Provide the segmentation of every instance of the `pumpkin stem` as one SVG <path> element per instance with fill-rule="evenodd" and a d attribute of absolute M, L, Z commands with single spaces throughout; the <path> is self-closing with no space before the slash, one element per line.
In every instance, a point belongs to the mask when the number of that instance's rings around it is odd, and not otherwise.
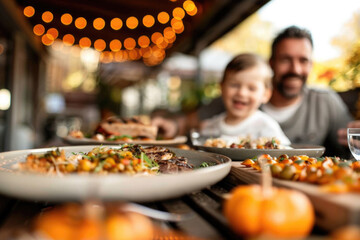
<path fill-rule="evenodd" d="M 268 198 L 271 194 L 272 190 L 272 178 L 269 164 L 267 164 L 267 157 L 263 155 L 262 155 L 258 157 L 258 161 L 261 168 L 261 181 L 262 193 L 264 198 Z"/>

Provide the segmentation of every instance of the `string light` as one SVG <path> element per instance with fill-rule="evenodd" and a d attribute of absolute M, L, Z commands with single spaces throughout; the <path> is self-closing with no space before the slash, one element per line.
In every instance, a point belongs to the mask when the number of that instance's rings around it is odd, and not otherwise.
<path fill-rule="evenodd" d="M 172 13 L 174 18 L 180 20 L 182 20 L 185 16 L 185 12 L 182 8 L 178 7 L 174 9 Z"/>
<path fill-rule="evenodd" d="M 144 26 L 149 28 L 153 26 L 155 22 L 155 21 L 154 17 L 150 15 L 147 15 L 143 17 L 143 21 L 142 21 Z"/>
<path fill-rule="evenodd" d="M 182 7 L 176 7 L 171 11 L 172 15 L 170 26 L 164 28 L 162 32 L 156 32 L 149 36 L 143 35 L 135 39 L 131 37 L 126 38 L 123 43 L 118 39 L 112 39 L 108 45 L 109 51 L 104 51 L 108 44 L 102 39 L 97 39 L 93 44 L 94 49 L 102 53 L 105 62 L 112 61 L 116 61 L 137 60 L 143 58 L 144 63 L 148 65 L 155 65 L 161 62 L 165 57 L 165 49 L 169 48 L 176 39 L 176 34 L 182 33 L 185 29 L 182 20 L 186 14 L 193 16 L 198 12 L 196 5 L 192 0 L 184 0 Z M 45 32 L 45 27 L 41 24 L 36 24 L 33 29 L 34 34 L 41 37 L 43 44 L 48 46 L 53 44 L 54 40 L 58 38 L 60 32 L 55 28 L 50 28 Z M 147 28 L 154 27 L 156 19 L 161 24 L 165 24 L 169 23 L 170 19 L 169 13 L 162 11 L 153 16 L 148 14 L 141 18 L 142 25 Z M 109 21 L 109 27 L 116 31 L 121 29 L 124 25 L 122 19 L 115 17 Z M 134 29 L 138 27 L 140 21 L 134 15 L 125 20 L 126 27 L 130 29 Z M 92 27 L 97 30 L 105 29 L 106 23 L 103 18 L 99 17 L 92 20 Z M 73 22 L 73 16 L 69 13 L 65 13 L 61 15 L 60 21 L 64 25 L 71 25 Z M 75 40 L 74 35 L 62 33 L 63 37 L 63 44 L 71 46 L 75 44 Z M 77 17 L 74 22 L 75 27 L 79 29 L 84 29 L 87 25 L 87 20 L 82 17 Z M 90 48 L 93 42 L 87 37 L 82 37 L 78 43 L 80 48 Z M 55 17 L 50 11 L 46 11 L 41 14 L 41 19 L 46 23 L 51 23 Z M 35 14 L 35 8 L 31 6 L 24 7 L 23 14 L 27 17 L 33 17 Z M 122 47 L 127 50 L 121 50 Z M 177 0 L 169 0 L 174 2 Z"/>
<path fill-rule="evenodd" d="M 76 19 L 75 22 L 75 26 L 79 29 L 84 29 L 86 27 L 87 23 L 86 19 L 82 17 L 80 17 Z"/>
<path fill-rule="evenodd" d="M 26 17 L 31 17 L 35 14 L 35 10 L 32 6 L 28 6 L 24 8 L 23 12 Z"/>
<path fill-rule="evenodd" d="M 175 32 L 174 31 L 171 27 L 168 27 L 164 29 L 163 34 L 166 39 L 171 39 L 175 36 Z"/>
<path fill-rule="evenodd" d="M 33 27 L 33 31 L 35 35 L 40 36 L 44 34 L 45 32 L 45 28 L 42 24 L 38 24 Z"/>
<path fill-rule="evenodd" d="M 136 49 L 131 49 L 133 50 L 128 51 L 129 59 L 134 60 L 135 60 L 139 59 L 140 55 Z"/>
<path fill-rule="evenodd" d="M 48 46 L 52 45 L 54 41 L 53 37 L 49 34 L 44 34 L 41 39 L 43 44 L 47 46 Z"/>
<path fill-rule="evenodd" d="M 118 30 L 122 28 L 123 24 L 122 20 L 118 18 L 113 18 L 110 23 L 111 28 L 115 30 Z"/>
<path fill-rule="evenodd" d="M 74 36 L 70 34 L 67 34 L 63 36 L 63 42 L 65 45 L 72 46 L 74 44 L 75 40 Z"/>
<path fill-rule="evenodd" d="M 169 21 L 169 17 L 170 18 L 168 13 L 166 12 L 160 12 L 157 17 L 158 21 L 163 24 L 165 24 Z"/>
<path fill-rule="evenodd" d="M 135 48 L 136 44 L 136 41 L 132 38 L 126 38 L 124 41 L 124 46 L 127 50 L 131 50 Z"/>
<path fill-rule="evenodd" d="M 79 44 L 80 48 L 81 48 L 85 49 L 90 47 L 91 45 L 91 40 L 89 38 L 85 37 L 84 37 L 79 40 Z"/>
<path fill-rule="evenodd" d="M 114 52 L 116 52 L 120 50 L 122 46 L 121 42 L 117 39 L 115 39 L 111 41 L 109 45 L 110 49 Z"/>
<path fill-rule="evenodd" d="M 141 48 L 145 48 L 149 46 L 150 42 L 150 40 L 147 36 L 143 35 L 141 36 L 140 36 L 138 40 L 138 44 Z"/>
<path fill-rule="evenodd" d="M 186 12 L 192 12 L 196 7 L 196 6 L 193 1 L 187 0 L 185 2 L 184 0 L 183 7 Z"/>
<path fill-rule="evenodd" d="M 191 11 L 187 11 L 187 14 L 191 16 L 192 16 L 196 15 L 198 11 L 196 5 L 195 8 Z"/>
<path fill-rule="evenodd" d="M 45 11 L 42 15 L 42 20 L 46 23 L 50 23 L 53 19 L 53 14 L 49 11 Z"/>
<path fill-rule="evenodd" d="M 101 52 L 102 51 L 106 48 L 106 42 L 102 39 L 97 39 L 94 43 L 94 47 L 97 51 Z"/>
<path fill-rule="evenodd" d="M 158 40 L 162 38 L 162 34 L 158 32 L 154 32 L 156 33 L 153 33 L 151 37 L 151 41 L 155 44 L 157 44 Z"/>
<path fill-rule="evenodd" d="M 138 20 L 137 18 L 132 16 L 133 17 L 129 17 L 126 21 L 126 26 L 130 29 L 135 29 L 138 25 Z"/>
<path fill-rule="evenodd" d="M 72 23 L 73 19 L 73 17 L 68 13 L 66 13 L 61 16 L 61 20 L 62 24 L 66 25 L 70 25 Z"/>
<path fill-rule="evenodd" d="M 105 26 L 105 21 L 101 18 L 96 18 L 93 22 L 93 26 L 96 30 L 100 30 L 104 28 Z"/>

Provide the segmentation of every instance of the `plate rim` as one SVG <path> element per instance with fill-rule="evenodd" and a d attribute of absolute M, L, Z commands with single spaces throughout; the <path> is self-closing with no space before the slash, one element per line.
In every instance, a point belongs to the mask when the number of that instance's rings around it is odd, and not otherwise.
<path fill-rule="evenodd" d="M 102 144 L 111 145 L 124 144 L 128 143 L 129 144 L 151 145 L 173 145 L 186 143 L 188 139 L 188 137 L 184 135 L 185 136 L 177 136 L 173 139 L 153 140 L 133 140 L 132 142 L 120 141 L 108 141 L 104 140 L 102 141 L 90 138 L 77 138 L 67 135 L 69 136 L 61 137 L 62 141 L 73 145 L 83 145 Z"/>
<path fill-rule="evenodd" d="M 199 190 L 206 187 L 204 183 L 205 179 L 201 180 L 199 176 L 206 176 L 216 174 L 218 177 L 210 179 L 212 185 L 224 178 L 230 172 L 232 159 L 228 157 L 220 154 L 172 148 L 170 146 L 169 149 L 181 152 L 185 151 L 190 155 L 192 151 L 196 152 L 198 158 L 203 158 L 212 157 L 212 161 L 221 160 L 218 165 L 193 170 L 195 171 L 183 172 L 175 174 L 163 174 L 155 176 L 132 176 L 121 174 L 97 175 L 86 174 L 84 175 L 67 175 L 63 177 L 55 176 L 49 176 L 31 173 L 9 172 L 3 166 L 8 158 L 14 158 L 33 153 L 40 153 L 55 149 L 58 147 L 49 147 L 47 148 L 39 148 L 4 152 L 0 153 L 0 180 L 9 179 L 13 185 L 20 175 L 22 181 L 29 182 L 35 182 L 44 181 L 39 185 L 50 184 L 55 182 L 57 187 L 61 182 L 67 186 L 74 182 L 79 186 L 83 186 L 86 182 L 88 187 L 90 182 L 97 182 L 102 187 L 105 185 L 104 189 L 109 186 L 114 182 L 134 183 L 139 185 L 150 178 L 155 178 L 155 180 L 150 180 L 150 182 L 158 183 L 162 181 L 167 182 L 173 181 L 178 183 L 183 179 L 190 179 L 194 178 L 202 182 L 194 183 L 201 186 Z M 171 194 L 161 193 L 157 196 L 140 197 L 135 194 L 134 196 L 130 193 L 125 194 L 125 201 L 148 201 L 159 200 L 181 196 L 173 193 Z M 43 197 L 47 194 L 40 196 L 31 196 L 11 190 L 4 186 L 0 186 L 0 192 L 12 196 L 34 200 L 57 201 L 52 197 Z M 80 145 L 76 146 L 67 146 L 59 147 L 69 153 L 76 149 L 87 147 L 85 151 L 93 147 L 97 147 L 100 145 Z M 107 193 L 105 189 L 105 193 L 98 193 L 100 198 L 106 200 L 118 200 L 119 197 L 114 197 L 113 193 Z M 82 200 L 84 197 L 75 196 L 72 198 L 68 196 L 58 200 L 62 201 L 66 200 Z M 190 192 L 184 190 L 184 186 L 180 186 L 180 194 L 183 195 Z M 106 145 L 106 147 L 121 147 L 118 145 Z M 16 163 L 20 160 L 14 160 Z M 62 178 L 66 180 L 58 180 Z M 85 191 L 82 195 L 86 195 Z M 42 189 L 38 189 L 40 192 Z M 168 187 L 163 188 L 167 189 Z"/>
<path fill-rule="evenodd" d="M 207 152 L 211 152 L 221 154 L 229 157 L 234 161 L 242 161 L 248 158 L 251 158 L 257 155 L 262 154 L 278 154 L 284 152 L 290 152 L 288 153 L 283 153 L 286 154 L 291 154 L 291 152 L 317 152 L 321 152 L 320 156 L 323 155 L 326 149 L 325 147 L 320 145 L 304 144 L 292 144 L 289 146 L 294 146 L 297 148 L 289 149 L 246 149 L 230 148 L 226 148 L 210 147 L 202 145 L 193 145 L 199 150 L 201 150 Z M 250 154 L 252 154 L 252 157 L 250 157 Z M 242 155 L 246 157 L 244 157 L 240 156 Z M 320 154 L 315 154 L 318 155 Z"/>

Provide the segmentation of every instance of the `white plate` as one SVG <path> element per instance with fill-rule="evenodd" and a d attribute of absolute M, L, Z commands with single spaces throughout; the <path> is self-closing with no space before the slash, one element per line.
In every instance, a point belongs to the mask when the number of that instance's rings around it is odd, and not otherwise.
<path fill-rule="evenodd" d="M 153 145 L 170 146 L 184 143 L 188 140 L 186 136 L 178 136 L 173 139 L 163 140 L 133 140 L 132 142 L 118 141 L 106 141 L 108 140 L 101 141 L 89 138 L 76 138 L 69 136 L 63 137 L 63 141 L 72 145 L 88 145 L 95 144 L 112 145 L 128 143 L 134 144 L 149 145 Z"/>
<path fill-rule="evenodd" d="M 186 150 L 170 148 L 178 156 L 183 156 L 187 158 L 189 163 L 198 166 L 203 162 L 214 163 L 218 164 L 205 168 L 196 169 L 192 171 L 175 174 L 165 174 L 154 176 L 132 176 L 120 174 L 111 174 L 103 176 L 99 175 L 82 175 L 70 174 L 62 177 L 56 176 L 49 176 L 36 174 L 15 172 L 12 168 L 13 164 L 25 161 L 26 157 L 29 153 L 43 153 L 55 148 L 44 148 L 0 153 L 0 192 L 11 196 L 33 200 L 54 201 L 83 200 L 91 198 L 95 198 L 105 200 L 122 200 L 142 202 L 160 200 L 178 197 L 216 183 L 226 176 L 229 172 L 231 167 L 231 160 L 227 157 L 221 155 L 190 150 Z M 60 147 L 60 149 L 64 149 L 67 156 L 71 156 L 73 152 L 89 152 L 94 146 L 72 146 L 70 147 Z M 120 146 L 111 146 L 115 148 Z"/>
<path fill-rule="evenodd" d="M 312 157 L 321 157 L 325 151 L 325 147 L 321 146 L 307 145 L 300 145 L 294 144 L 291 145 L 292 149 L 248 149 L 226 148 L 208 147 L 201 145 L 195 145 L 195 147 L 199 149 L 207 152 L 211 152 L 221 154 L 229 157 L 233 160 L 244 160 L 250 158 L 256 157 L 262 154 L 268 154 L 273 157 L 279 157 L 280 155 L 287 154 L 288 156 L 301 155 L 306 155 Z"/>

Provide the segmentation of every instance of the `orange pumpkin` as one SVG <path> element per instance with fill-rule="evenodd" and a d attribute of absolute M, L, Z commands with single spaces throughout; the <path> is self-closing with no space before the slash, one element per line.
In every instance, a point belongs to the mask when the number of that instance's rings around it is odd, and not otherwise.
<path fill-rule="evenodd" d="M 228 221 L 230 226 L 237 234 L 252 237 L 261 235 L 275 237 L 306 237 L 312 229 L 314 222 L 314 211 L 310 201 L 303 193 L 293 190 L 271 187 L 269 193 L 264 196 L 262 189 L 259 185 L 237 186 L 231 193 L 230 197 L 224 202 L 224 214 Z"/>
<path fill-rule="evenodd" d="M 45 212 L 36 219 L 35 224 L 35 231 L 46 239 L 57 240 L 95 240 L 102 239 L 113 240 L 117 239 L 126 240 L 136 240 L 140 239 L 145 240 L 149 240 L 153 239 L 154 233 L 153 225 L 150 219 L 145 216 L 135 213 L 128 212 L 126 213 L 122 213 L 115 211 L 108 212 L 104 214 L 99 214 L 93 211 L 89 214 L 83 206 L 75 204 L 67 204 Z"/>

